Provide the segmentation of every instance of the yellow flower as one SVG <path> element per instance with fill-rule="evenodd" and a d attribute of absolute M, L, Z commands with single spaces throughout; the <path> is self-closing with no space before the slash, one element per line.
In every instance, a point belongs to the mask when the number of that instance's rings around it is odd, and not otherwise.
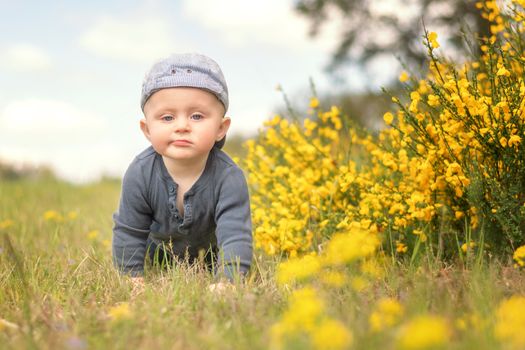
<path fill-rule="evenodd" d="M 78 212 L 74 211 L 69 211 L 67 215 L 70 220 L 75 220 L 78 216 Z"/>
<path fill-rule="evenodd" d="M 115 322 L 131 318 L 132 314 L 129 305 L 129 303 L 125 302 L 124 302 L 112 307 L 108 310 L 108 315 L 113 322 Z"/>
<path fill-rule="evenodd" d="M 346 276 L 342 273 L 337 271 L 329 271 L 327 272 L 323 272 L 320 276 L 321 281 L 325 284 L 329 286 L 337 288 L 341 287 L 345 284 L 346 280 Z"/>
<path fill-rule="evenodd" d="M 490 130 L 489 128 L 480 128 L 479 131 L 481 135 L 483 135 L 487 134 Z"/>
<path fill-rule="evenodd" d="M 378 332 L 382 331 L 387 328 L 391 327 L 398 323 L 400 319 L 404 312 L 404 308 L 397 300 L 390 298 L 381 298 L 377 303 L 375 307 L 373 312 L 369 315 L 369 323 L 370 327 L 373 332 Z"/>
<path fill-rule="evenodd" d="M 47 210 L 43 215 L 44 219 L 47 221 L 54 221 L 59 222 L 63 220 L 61 214 L 54 210 Z"/>
<path fill-rule="evenodd" d="M 303 125 L 305 129 L 305 135 L 307 136 L 311 136 L 313 130 L 317 127 L 317 123 L 307 118 L 306 118 L 303 123 Z"/>
<path fill-rule="evenodd" d="M 399 77 L 399 81 L 401 82 L 405 82 L 409 80 L 409 76 L 407 72 L 405 71 L 403 71 Z"/>
<path fill-rule="evenodd" d="M 501 137 L 499 141 L 499 143 L 500 143 L 502 147 L 506 147 L 508 143 L 508 142 L 506 137 Z"/>
<path fill-rule="evenodd" d="M 504 67 L 503 66 L 499 68 L 496 74 L 498 75 L 496 76 L 510 76 L 510 72 Z"/>
<path fill-rule="evenodd" d="M 345 234 L 341 233 L 335 234 L 328 243 L 322 257 L 324 263 L 328 265 L 341 265 L 348 264 L 371 255 L 375 252 L 380 242 L 376 235 L 375 235 L 363 230 L 351 230 L 351 232 Z"/>
<path fill-rule="evenodd" d="M 10 219 L 5 219 L 7 220 L 0 221 L 0 230 L 2 229 L 6 229 L 13 226 L 14 225 L 14 221 Z"/>
<path fill-rule="evenodd" d="M 427 240 L 427 235 L 421 230 L 416 229 L 416 230 L 413 231 L 413 234 L 419 236 L 419 238 L 421 241 L 422 242 L 426 242 Z"/>
<path fill-rule="evenodd" d="M 107 239 L 105 239 L 102 241 L 102 245 L 106 248 L 112 247 L 111 246 L 111 241 Z"/>
<path fill-rule="evenodd" d="M 306 287 L 301 289 L 295 290 L 292 294 L 288 303 L 288 307 L 283 314 L 280 320 L 271 327 L 271 341 L 274 348 L 282 348 L 284 343 L 288 340 L 292 340 L 300 335 L 304 337 L 304 333 L 311 334 L 318 328 L 319 321 L 323 320 L 324 307 L 324 303 L 318 296 L 315 290 L 311 287 Z"/>
<path fill-rule="evenodd" d="M 496 312 L 496 322 L 494 330 L 496 338 L 500 340 L 508 343 L 517 349 L 521 349 L 525 348 L 525 332 L 523 331 L 525 328 L 525 297 L 519 296 L 512 296 L 512 297 L 501 302 Z"/>
<path fill-rule="evenodd" d="M 373 278 L 380 278 L 384 276 L 386 271 L 378 260 L 379 259 L 372 258 L 374 259 L 368 259 L 362 262 L 361 265 L 360 269 L 362 273 L 369 276 Z"/>
<path fill-rule="evenodd" d="M 515 251 L 513 255 L 513 259 L 515 260 L 518 265 L 522 267 L 525 266 L 525 245 L 518 247 Z"/>
<path fill-rule="evenodd" d="M 392 113 L 388 112 L 384 114 L 383 118 L 384 120 L 387 125 L 391 125 L 393 121 L 394 117 Z"/>
<path fill-rule="evenodd" d="M 94 240 L 98 237 L 100 232 L 98 231 L 100 230 L 93 230 L 87 233 L 87 238 L 90 240 Z"/>
<path fill-rule="evenodd" d="M 310 287 L 306 287 L 293 292 L 289 304 L 288 310 L 284 313 L 282 321 L 291 329 L 298 330 L 312 330 L 314 327 L 317 320 L 322 314 L 324 311 L 324 303 L 318 296 L 314 289 Z"/>
<path fill-rule="evenodd" d="M 437 41 L 437 37 L 438 37 L 437 33 L 433 32 L 430 32 L 428 35 L 428 39 L 432 48 L 439 48 L 440 46 L 438 42 Z"/>
<path fill-rule="evenodd" d="M 439 96 L 431 94 L 429 94 L 427 98 L 428 105 L 435 107 L 435 106 L 439 106 L 440 103 Z"/>
<path fill-rule="evenodd" d="M 471 242 L 467 243 L 463 243 L 461 247 L 462 251 L 465 253 L 470 250 L 471 250 L 476 247 L 477 244 L 474 242 Z"/>
<path fill-rule="evenodd" d="M 396 252 L 401 253 L 406 253 L 408 249 L 408 247 L 403 243 L 399 241 L 396 241 Z"/>
<path fill-rule="evenodd" d="M 521 137 L 517 135 L 513 135 L 509 138 L 508 142 L 508 146 L 510 147 L 514 146 L 518 146 L 519 145 L 521 141 Z"/>
<path fill-rule="evenodd" d="M 277 280 L 279 284 L 283 285 L 295 281 L 299 281 L 305 279 L 314 275 L 320 270 L 320 262 L 316 256 L 307 255 L 300 258 L 292 258 L 280 264 L 279 264 L 277 272 Z"/>
<path fill-rule="evenodd" d="M 369 285 L 368 281 L 363 277 L 361 276 L 356 276 L 354 277 L 353 277 L 350 283 L 352 288 L 357 292 L 360 292 L 366 289 Z"/>
<path fill-rule="evenodd" d="M 399 332 L 398 345 L 400 349 L 423 349 L 433 347 L 443 346 L 448 343 L 451 336 L 447 321 L 443 318 L 438 316 L 424 315 L 417 316 L 404 325 Z"/>
<path fill-rule="evenodd" d="M 315 349 L 327 349 L 325 350 L 347 349 L 351 344 L 353 340 L 352 334 L 341 322 L 326 318 L 313 330 L 312 341 Z"/>
<path fill-rule="evenodd" d="M 310 105 L 309 103 L 310 108 L 311 108 L 315 109 L 319 107 L 319 101 L 316 97 L 312 97 L 310 100 Z"/>

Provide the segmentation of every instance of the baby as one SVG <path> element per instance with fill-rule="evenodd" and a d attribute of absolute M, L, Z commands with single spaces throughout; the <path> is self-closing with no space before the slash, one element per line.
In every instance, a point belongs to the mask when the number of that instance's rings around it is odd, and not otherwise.
<path fill-rule="evenodd" d="M 142 87 L 141 106 L 144 116 L 140 121 L 141 130 L 152 145 L 133 159 L 124 176 L 118 211 L 114 214 L 113 243 L 113 262 L 119 270 L 134 277 L 134 283 L 142 283 L 145 256 L 147 252 L 152 261 L 160 257 L 170 262 L 185 258 L 191 263 L 201 257 L 215 272 L 216 276 L 224 276 L 232 281 L 236 273 L 246 274 L 250 267 L 252 258 L 252 232 L 248 189 L 242 170 L 221 150 L 231 121 L 225 114 L 228 108 L 228 90 L 222 71 L 216 62 L 206 56 L 198 54 L 176 54 L 156 63 L 146 75 Z"/>

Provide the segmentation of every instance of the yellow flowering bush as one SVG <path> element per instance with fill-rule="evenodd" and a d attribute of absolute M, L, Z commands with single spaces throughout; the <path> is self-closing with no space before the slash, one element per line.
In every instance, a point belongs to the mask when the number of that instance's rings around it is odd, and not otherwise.
<path fill-rule="evenodd" d="M 439 47 L 436 33 L 428 33 L 426 40 L 430 62 L 429 73 L 426 79 L 405 84 L 408 92 L 406 102 L 393 98 L 398 107 L 396 114 L 387 113 L 383 119 L 393 127 L 381 134 L 379 146 L 387 153 L 383 157 L 399 179 L 397 188 L 411 176 L 425 181 L 419 181 L 417 207 L 426 206 L 432 209 L 425 218 L 432 226 L 432 231 L 442 235 L 439 229 L 444 220 L 451 223 L 452 228 L 460 232 L 466 223 L 475 229 L 483 223 L 485 233 L 492 246 L 510 251 L 512 247 L 523 242 L 523 231 L 525 227 L 525 166 L 525 150 L 521 141 L 525 131 L 525 91 L 523 63 L 523 3 L 515 1 L 506 14 L 501 12 L 495 1 L 487 1 L 477 4 L 483 11 L 483 16 L 491 22 L 492 37 L 481 39 L 481 55 L 461 65 L 439 57 L 434 50 Z M 412 164 L 408 169 L 402 169 L 399 164 Z M 441 242 L 446 241 L 448 237 L 440 237 Z"/>
<path fill-rule="evenodd" d="M 316 97 L 310 102 L 311 116 L 301 121 L 297 118 L 290 120 L 277 116 L 266 123 L 258 138 L 247 143 L 248 153 L 243 165 L 249 172 L 256 246 L 269 254 L 283 254 L 293 256 L 319 251 L 324 240 L 341 231 L 349 230 L 349 225 L 356 222 L 384 234 L 386 250 L 397 256 L 409 253 L 421 243 L 436 245 L 450 256 L 475 246 L 471 241 L 487 241 L 490 247 L 499 252 L 509 252 L 524 243 L 525 217 L 525 147 L 522 141 L 525 131 L 525 103 L 523 22 L 525 15 L 522 1 L 513 1 L 509 11 L 501 11 L 495 1 L 485 1 L 477 5 L 491 24 L 492 37 L 480 39 L 480 54 L 463 63 L 451 62 L 439 55 L 438 33 L 428 32 L 424 40 L 430 61 L 428 75 L 420 80 L 416 74 L 402 73 L 400 77 L 406 90 L 406 96 L 392 98 L 397 109 L 385 114 L 383 118 L 388 127 L 375 136 L 358 129 L 335 106 L 325 111 Z"/>
<path fill-rule="evenodd" d="M 268 254 L 284 252 L 294 257 L 297 253 L 308 251 L 312 246 L 321 243 L 323 236 L 328 236 L 334 227 L 333 213 L 341 210 L 343 203 L 336 179 L 339 164 L 343 161 L 344 155 L 340 152 L 343 141 L 340 136 L 342 125 L 340 111 L 334 106 L 329 112 L 319 112 L 320 121 L 305 119 L 302 125 L 297 121 L 291 122 L 278 116 L 267 122 L 258 140 L 247 141 L 248 155 L 244 162 L 245 169 L 249 172 L 248 179 L 252 192 L 252 207 L 256 244 Z M 311 105 L 318 106 L 318 101 L 313 99 Z"/>

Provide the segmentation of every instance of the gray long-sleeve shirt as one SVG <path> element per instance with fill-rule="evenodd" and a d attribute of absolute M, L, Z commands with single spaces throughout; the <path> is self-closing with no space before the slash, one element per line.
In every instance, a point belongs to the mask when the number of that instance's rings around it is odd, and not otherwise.
<path fill-rule="evenodd" d="M 113 261 L 120 271 L 136 276 L 143 273 L 147 237 L 157 243 L 171 241 L 172 250 L 175 255 L 183 256 L 187 253 L 195 258 L 201 249 L 207 250 L 211 247 L 219 247 L 219 266 L 224 263 L 226 276 L 232 278 L 231 270 L 238 266 L 241 273 L 246 273 L 251 265 L 252 255 L 252 232 L 249 197 L 246 181 L 241 169 L 221 150 L 214 147 L 210 153 L 202 175 L 183 196 L 184 216 L 180 216 L 176 203 L 178 186 L 169 175 L 161 156 L 151 146 L 135 158 L 124 175 L 121 196 L 118 210 L 113 216 L 114 221 L 113 236 Z"/>

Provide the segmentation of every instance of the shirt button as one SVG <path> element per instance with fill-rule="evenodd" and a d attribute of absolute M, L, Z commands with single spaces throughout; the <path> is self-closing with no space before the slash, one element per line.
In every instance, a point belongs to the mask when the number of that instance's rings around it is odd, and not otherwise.
<path fill-rule="evenodd" d="M 169 207 L 170 210 L 174 210 L 175 206 L 173 203 L 169 203 L 168 207 Z"/>
<path fill-rule="evenodd" d="M 174 186 L 171 186 L 170 184 L 169 189 L 169 193 L 173 193 L 172 194 L 176 191 L 175 190 Z"/>

